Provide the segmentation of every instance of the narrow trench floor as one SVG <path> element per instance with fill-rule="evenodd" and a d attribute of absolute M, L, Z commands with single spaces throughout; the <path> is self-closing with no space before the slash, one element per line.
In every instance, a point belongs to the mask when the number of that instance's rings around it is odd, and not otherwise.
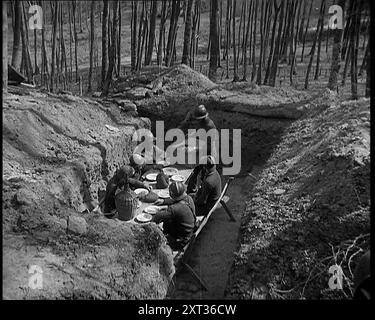
<path fill-rule="evenodd" d="M 234 257 L 234 253 L 237 248 L 239 232 L 241 223 L 241 218 L 246 206 L 246 202 L 260 172 L 262 167 L 254 166 L 250 175 L 238 177 L 231 184 L 228 190 L 227 195 L 231 198 L 227 204 L 236 219 L 236 223 L 231 221 L 223 208 L 217 209 L 212 215 L 209 221 L 195 243 L 194 248 L 189 258 L 188 263 L 206 284 L 208 288 L 208 292 L 201 288 L 199 284 L 190 273 L 185 270 L 181 270 L 174 279 L 168 299 L 224 299 L 224 295 L 230 271 Z"/>

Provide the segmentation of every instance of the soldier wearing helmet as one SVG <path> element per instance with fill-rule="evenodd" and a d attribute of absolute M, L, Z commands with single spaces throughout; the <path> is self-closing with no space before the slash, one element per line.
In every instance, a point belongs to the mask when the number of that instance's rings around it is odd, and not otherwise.
<path fill-rule="evenodd" d="M 200 158 L 200 166 L 203 171 L 201 174 L 202 176 L 202 180 L 198 190 L 195 194 L 192 195 L 196 208 L 196 212 L 197 216 L 207 215 L 214 205 L 219 198 L 221 193 L 221 179 L 220 175 L 216 169 L 216 164 L 214 156 L 208 156 Z"/>
<path fill-rule="evenodd" d="M 194 202 L 190 196 L 186 194 L 185 184 L 178 182 L 172 182 L 169 187 L 169 191 L 171 199 L 157 201 L 156 204 L 168 204 L 168 209 L 159 211 L 153 218 L 153 222 L 158 223 L 163 222 L 163 230 L 166 235 L 170 245 L 173 250 L 177 250 L 182 249 L 184 245 L 188 242 L 194 230 L 196 219 Z"/>
<path fill-rule="evenodd" d="M 212 120 L 210 119 L 208 111 L 204 105 L 199 105 L 192 111 L 194 112 L 189 111 L 182 123 L 177 127 L 182 130 L 191 129 L 200 130 L 198 129 L 203 129 L 207 132 L 212 129 L 217 130 L 216 126 Z M 207 151 L 207 155 L 213 155 L 214 150 L 211 150 L 211 142 L 206 144 Z M 195 134 L 188 134 L 187 138 L 192 138 Z M 213 145 L 216 141 L 212 141 Z"/>
<path fill-rule="evenodd" d="M 113 212 L 116 209 L 115 198 L 116 193 L 120 186 L 120 182 L 125 179 L 129 185 L 133 189 L 140 188 L 144 188 L 150 190 L 150 187 L 145 184 L 140 180 L 142 175 L 143 170 L 144 160 L 141 155 L 132 155 L 130 158 L 130 165 L 126 165 L 117 170 L 112 178 L 108 181 L 105 194 L 103 204 L 104 202 L 103 212 L 108 214 Z"/>
<path fill-rule="evenodd" d="M 201 128 L 206 129 L 204 130 L 216 129 L 216 127 L 212 120 L 209 117 L 208 111 L 204 105 L 199 105 L 192 111 L 194 112 L 189 111 L 186 116 L 184 120 L 179 126 L 179 128 L 183 130 L 191 125 L 191 122 L 194 122 L 196 129 Z"/>

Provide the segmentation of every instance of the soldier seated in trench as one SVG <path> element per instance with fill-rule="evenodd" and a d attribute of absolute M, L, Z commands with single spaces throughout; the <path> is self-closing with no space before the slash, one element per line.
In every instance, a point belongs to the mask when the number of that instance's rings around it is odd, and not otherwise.
<path fill-rule="evenodd" d="M 124 170 L 120 169 L 115 172 L 115 173 L 113 177 L 109 180 L 106 187 L 106 191 L 104 196 L 103 207 L 103 212 L 106 216 L 111 217 L 115 214 L 116 205 L 115 203 L 115 199 L 116 191 L 118 190 L 121 180 L 122 180 L 127 176 L 127 172 Z"/>
<path fill-rule="evenodd" d="M 144 188 L 150 190 L 150 187 L 145 184 L 145 183 L 141 181 L 143 176 L 148 170 L 147 166 L 146 168 L 145 160 L 141 155 L 137 154 L 132 154 L 130 158 L 130 162 L 129 165 L 125 165 L 119 169 L 123 171 L 127 174 L 128 178 L 128 182 L 132 190 L 133 189 L 140 188 Z"/>
<path fill-rule="evenodd" d="M 116 207 L 115 203 L 115 199 L 116 191 L 118 190 L 120 182 L 126 178 L 129 185 L 132 189 L 140 188 L 144 188 L 150 191 L 150 187 L 141 181 L 140 180 L 140 173 L 141 169 L 137 168 L 137 166 L 133 164 L 135 168 L 127 165 L 122 167 L 116 171 L 113 177 L 108 181 L 104 198 L 103 203 L 103 212 L 106 216 L 111 217 L 114 215 Z M 132 159 L 131 163 L 135 161 Z"/>
<path fill-rule="evenodd" d="M 168 205 L 168 208 L 160 211 L 153 216 L 153 222 L 158 223 L 163 222 L 163 230 L 168 240 L 169 245 L 171 246 L 172 250 L 181 250 L 188 242 L 194 230 L 196 221 L 195 206 L 191 197 L 187 195 L 185 185 L 180 182 L 172 182 L 169 186 L 169 191 L 171 199 L 162 200 L 161 198 L 154 203 L 158 205 Z"/>
<path fill-rule="evenodd" d="M 196 208 L 196 216 L 203 216 L 207 215 L 212 208 L 220 197 L 222 189 L 221 183 L 221 179 L 220 175 L 216 169 L 215 160 L 213 156 L 208 156 L 204 159 L 201 159 L 200 163 L 207 162 L 199 166 L 202 166 L 196 171 L 201 170 L 201 183 L 198 189 L 195 193 L 190 194 L 194 201 Z"/>

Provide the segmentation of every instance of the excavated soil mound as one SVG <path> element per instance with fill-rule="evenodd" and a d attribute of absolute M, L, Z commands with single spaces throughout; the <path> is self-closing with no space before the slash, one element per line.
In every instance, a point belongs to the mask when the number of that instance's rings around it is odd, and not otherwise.
<path fill-rule="evenodd" d="M 298 91 L 292 88 L 276 88 L 264 86 L 258 86 L 247 82 L 243 83 L 236 83 L 216 84 L 200 73 L 184 65 L 179 65 L 171 68 L 164 68 L 150 67 L 137 74 L 118 79 L 109 95 L 109 99 L 120 101 L 127 99 L 133 100 L 140 115 L 152 118 L 162 118 L 172 127 L 182 120 L 187 112 L 199 104 L 205 104 L 208 109 L 214 111 L 218 110 L 269 118 L 296 119 L 304 115 L 309 109 L 311 100 L 318 98 L 304 92 Z"/>
<path fill-rule="evenodd" d="M 255 299 L 285 299 L 348 298 L 352 297 L 353 271 L 360 256 L 369 247 L 370 215 L 370 100 L 365 99 L 355 102 L 348 102 L 333 104 L 323 112 L 313 113 L 301 120 L 294 122 L 286 131 L 281 141 L 268 160 L 250 197 L 242 220 L 240 242 L 232 268 L 229 284 L 226 294 L 226 298 Z M 344 273 L 343 280 L 344 290 L 330 290 L 328 284 L 330 276 L 329 267 L 336 264 L 340 265 Z"/>
<path fill-rule="evenodd" d="M 35 299 L 39 298 L 58 299 L 72 298 L 129 299 L 163 298 L 166 294 L 169 281 L 174 268 L 170 248 L 166 245 L 165 238 L 156 226 L 131 224 L 105 218 L 98 214 L 80 213 L 85 207 L 97 202 L 99 191 L 105 188 L 106 182 L 116 169 L 128 162 L 128 157 L 134 147 L 131 140 L 135 129 L 150 126 L 149 119 L 135 118 L 118 107 L 106 107 L 96 102 L 67 95 L 55 95 L 9 87 L 10 93 L 4 96 L 3 112 L 3 292 L 6 299 Z M 42 287 L 33 284 L 35 272 L 42 274 Z"/>

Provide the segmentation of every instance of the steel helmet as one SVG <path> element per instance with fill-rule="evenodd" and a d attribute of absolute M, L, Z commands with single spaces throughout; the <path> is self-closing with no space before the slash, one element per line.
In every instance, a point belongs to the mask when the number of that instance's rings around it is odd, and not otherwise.
<path fill-rule="evenodd" d="M 207 167 L 213 167 L 216 163 L 214 156 L 210 155 L 206 156 L 204 156 L 199 160 L 199 164 L 202 165 L 207 165 Z"/>
<path fill-rule="evenodd" d="M 182 199 L 185 195 L 185 191 L 186 191 L 185 185 L 181 182 L 178 182 L 174 181 L 169 185 L 169 192 L 172 199 L 177 200 L 178 200 Z"/>
<path fill-rule="evenodd" d="M 208 115 L 208 113 L 204 105 L 200 105 L 195 108 L 194 113 L 193 115 L 194 119 L 198 120 L 205 119 Z"/>
<path fill-rule="evenodd" d="M 145 162 L 144 156 L 143 158 L 140 154 L 134 153 L 133 153 L 130 158 L 130 165 L 133 166 L 140 166 L 144 164 Z"/>

